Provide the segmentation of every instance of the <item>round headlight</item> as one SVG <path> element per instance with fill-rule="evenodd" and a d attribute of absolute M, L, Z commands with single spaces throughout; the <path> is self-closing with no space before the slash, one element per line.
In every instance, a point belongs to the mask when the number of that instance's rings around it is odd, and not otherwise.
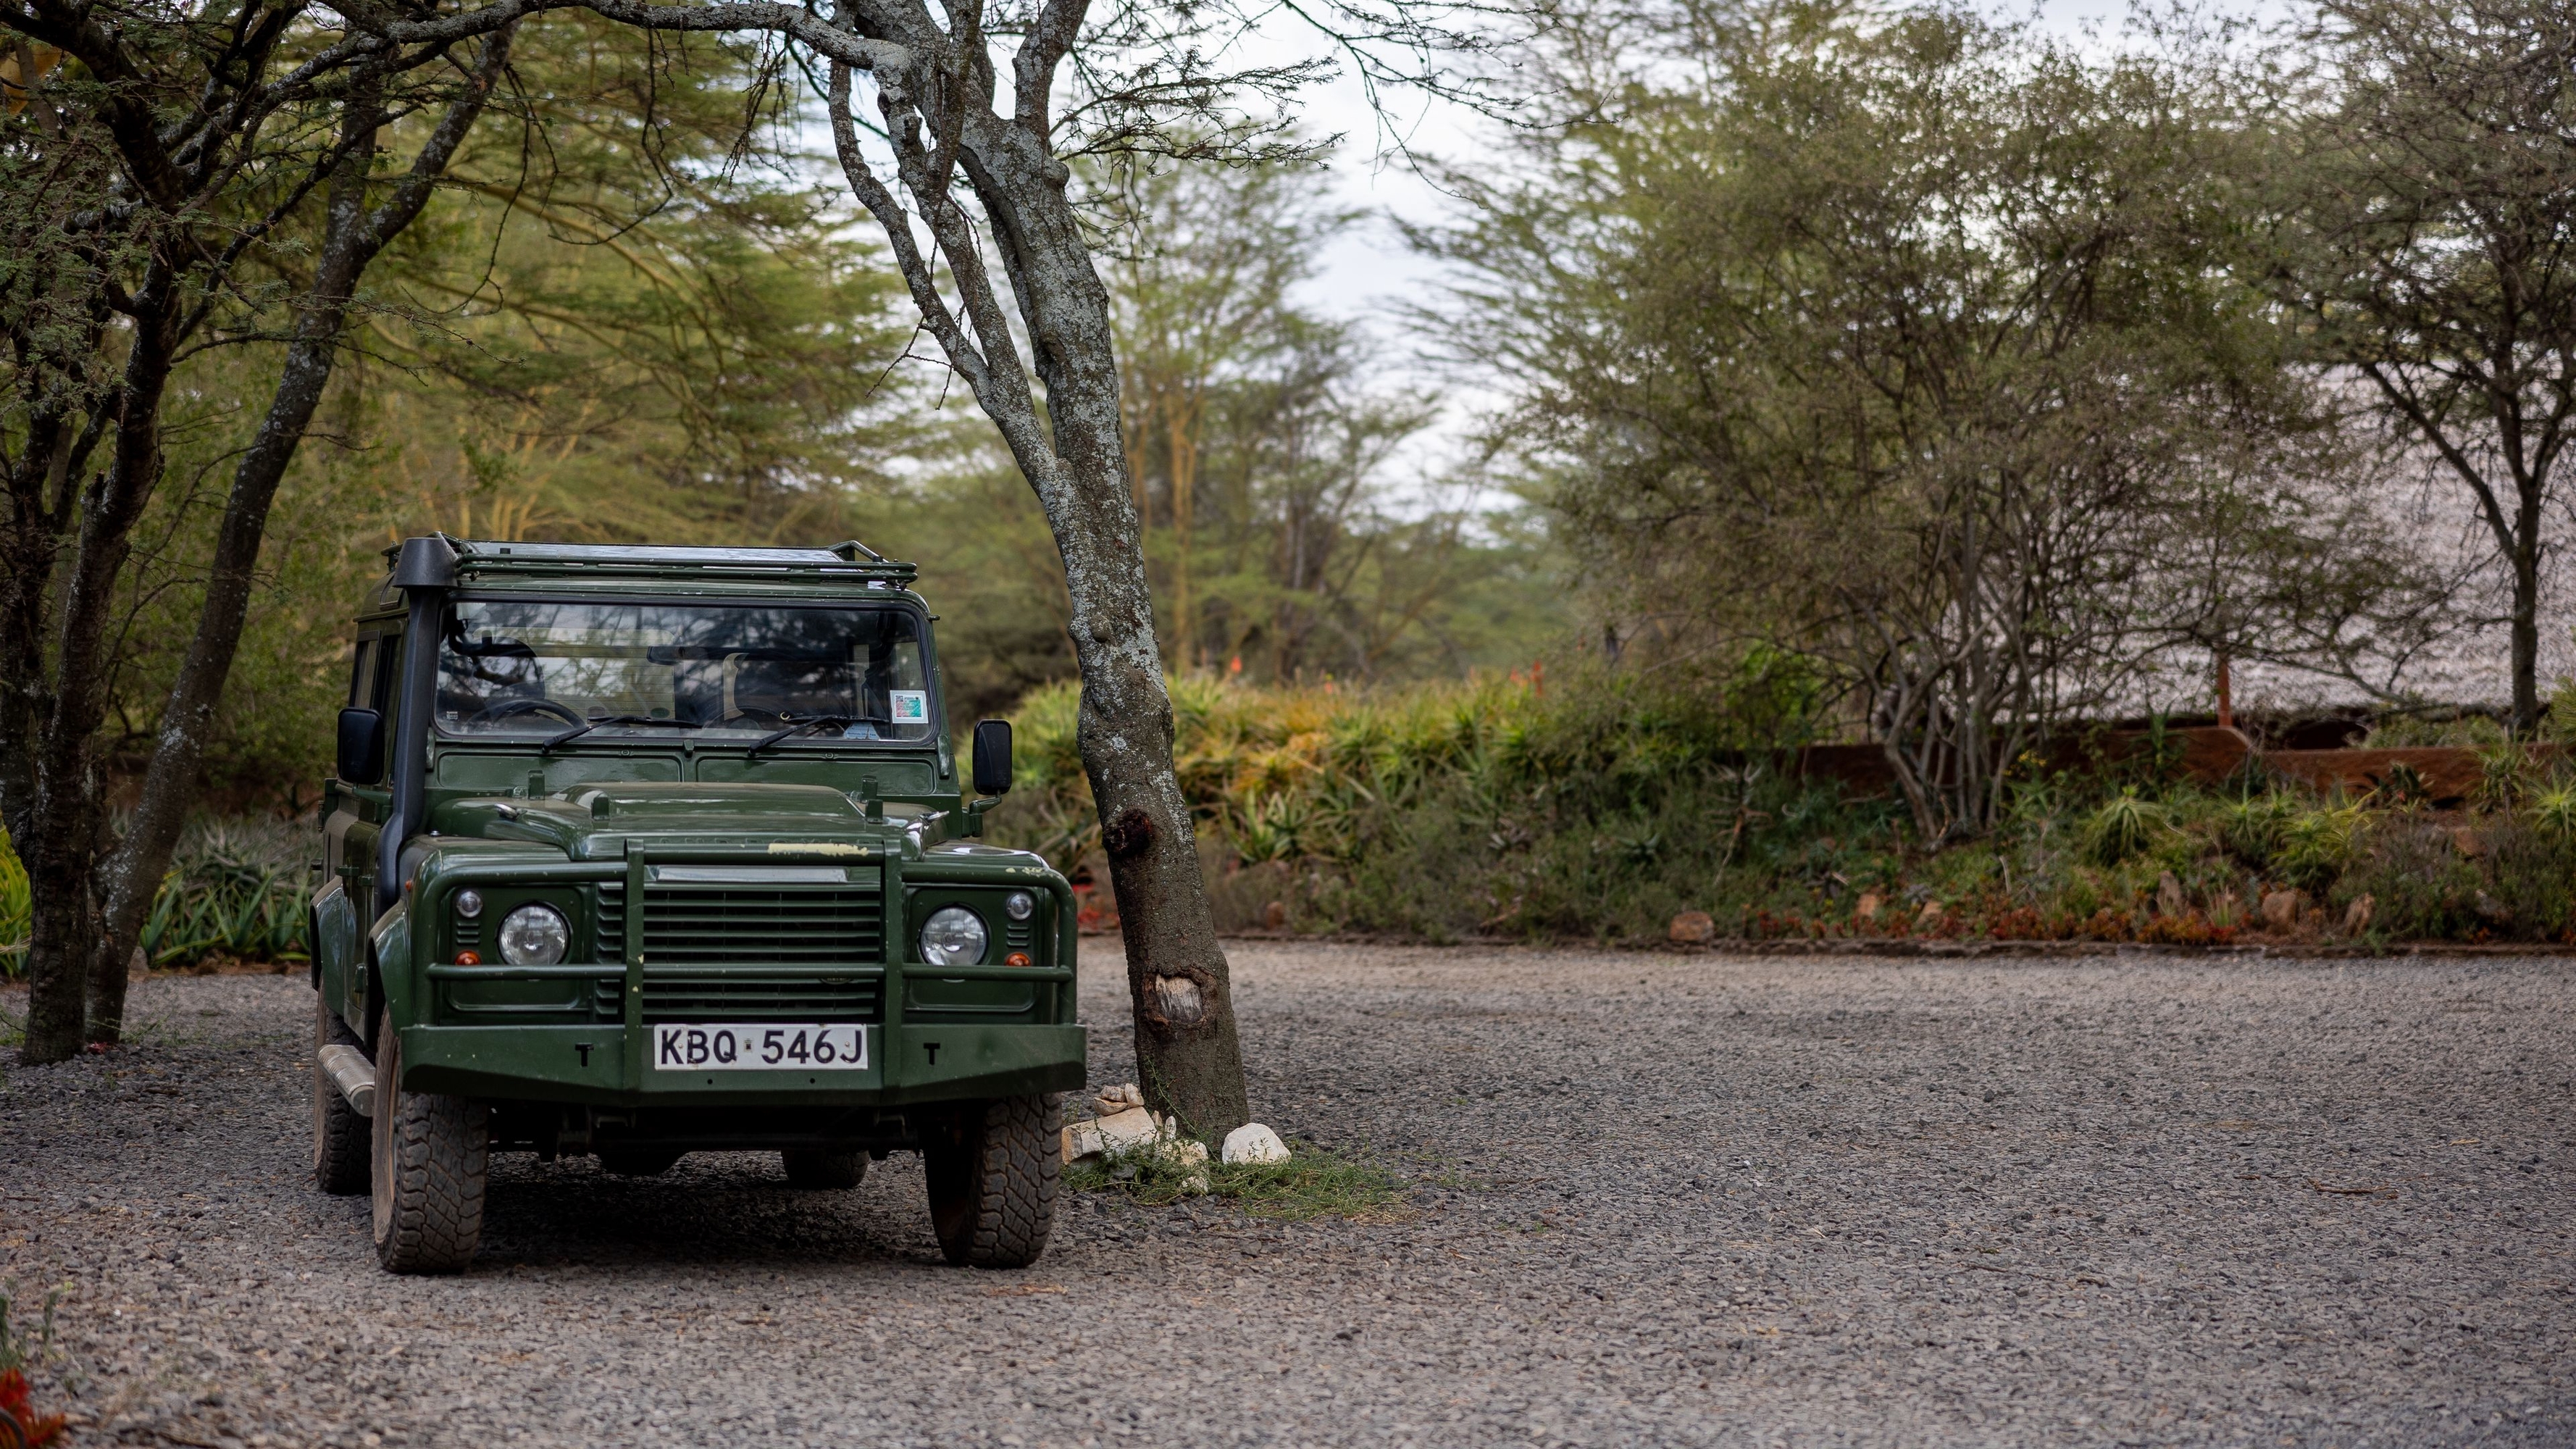
<path fill-rule="evenodd" d="M 549 906 L 530 904 L 518 908 L 505 917 L 499 930 L 498 943 L 503 960 L 515 965 L 550 965 L 562 961 L 569 943 L 569 928 L 562 914 Z"/>
<path fill-rule="evenodd" d="M 1015 891 L 1005 898 L 1004 907 L 1006 913 L 1013 921 L 1025 921 L 1033 914 L 1035 903 L 1032 895 L 1024 891 Z"/>
<path fill-rule="evenodd" d="M 920 948 L 923 961 L 937 965 L 970 965 L 979 963 L 986 949 L 988 934 L 984 923 L 975 913 L 962 907 L 950 906 L 933 912 L 925 922 L 920 933 Z"/>
<path fill-rule="evenodd" d="M 471 920 L 478 918 L 482 912 L 484 903 L 478 892 L 470 888 L 458 892 L 454 898 L 454 909 L 457 916 L 462 919 Z"/>

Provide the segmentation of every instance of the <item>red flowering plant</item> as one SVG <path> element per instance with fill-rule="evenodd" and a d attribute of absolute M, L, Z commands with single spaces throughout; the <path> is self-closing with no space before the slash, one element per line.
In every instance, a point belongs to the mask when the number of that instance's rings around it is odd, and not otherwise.
<path fill-rule="evenodd" d="M 64 1415 L 37 1416 L 25 1370 L 29 1355 L 26 1335 L 12 1331 L 8 1321 L 9 1298 L 0 1293 L 0 1449 L 36 1449 L 57 1442 L 65 1427 Z M 51 1339 L 53 1306 L 59 1293 L 47 1297 L 44 1315 L 35 1346 L 39 1356 Z"/>

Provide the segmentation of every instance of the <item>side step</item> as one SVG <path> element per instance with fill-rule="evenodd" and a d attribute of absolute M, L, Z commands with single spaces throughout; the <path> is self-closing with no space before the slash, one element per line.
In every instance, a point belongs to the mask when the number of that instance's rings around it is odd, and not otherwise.
<path fill-rule="evenodd" d="M 319 1069 L 333 1081 L 352 1110 L 360 1117 L 371 1117 L 375 1085 L 375 1067 L 358 1048 L 342 1044 L 321 1047 L 317 1055 Z"/>

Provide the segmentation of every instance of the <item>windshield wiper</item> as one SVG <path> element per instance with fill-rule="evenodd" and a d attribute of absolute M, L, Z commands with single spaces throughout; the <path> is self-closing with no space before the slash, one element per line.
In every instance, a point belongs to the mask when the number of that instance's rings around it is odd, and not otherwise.
<path fill-rule="evenodd" d="M 877 722 L 862 717 L 831 715 L 821 715 L 788 725 L 767 735 L 748 748 L 746 758 L 762 751 L 793 735 L 812 729 L 827 727 L 845 728 L 855 724 L 872 724 Z"/>
<path fill-rule="evenodd" d="M 571 740 L 603 726 L 612 725 L 632 725 L 696 729 L 704 727 L 694 722 L 668 718 L 628 715 L 613 715 L 592 720 L 548 738 L 540 747 L 540 754 L 545 755 Z"/>

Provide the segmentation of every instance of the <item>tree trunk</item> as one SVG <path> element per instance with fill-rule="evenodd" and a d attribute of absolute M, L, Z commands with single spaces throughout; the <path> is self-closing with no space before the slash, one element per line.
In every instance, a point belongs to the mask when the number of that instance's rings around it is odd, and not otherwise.
<path fill-rule="evenodd" d="M 2541 498 L 2538 488 L 2524 489 L 2511 556 L 2512 590 L 2510 625 L 2511 706 L 2509 720 L 2513 737 L 2526 740 L 2536 735 L 2542 717 L 2537 684 L 2541 537 Z"/>
<path fill-rule="evenodd" d="M 97 868 L 105 849 L 101 778 L 92 745 L 109 705 L 109 666 L 104 645 L 133 528 L 156 487 L 165 461 L 159 438 L 159 411 L 179 342 L 181 307 L 175 270 L 156 263 L 147 282 L 126 303 L 132 339 L 117 399 L 111 461 L 82 496 L 80 528 L 54 646 L 54 698 L 34 741 L 33 835 L 38 859 L 27 861 L 31 884 L 30 1014 L 21 1056 L 31 1064 L 67 1059 L 81 1049 L 87 983 L 100 946 L 101 901 Z"/>
<path fill-rule="evenodd" d="M 1227 961 L 1217 939 L 1200 869 L 1193 822 L 1174 770 L 1173 716 L 1157 645 L 1139 521 L 1130 503 L 1109 301 L 1066 195 L 1063 164 L 1009 138 L 969 154 L 969 174 L 995 225 L 1031 334 L 1046 395 L 1056 467 L 1029 471 L 1065 564 L 1082 685 L 1078 743 L 1098 810 L 1126 947 L 1139 1075 L 1150 1104 L 1179 1118 L 1194 1135 L 1217 1137 L 1250 1119 Z"/>
<path fill-rule="evenodd" d="M 1109 301 L 1066 190 L 1071 170 L 1052 154 L 1043 101 L 1057 61 L 1080 27 L 1080 3 L 1048 10 L 1023 48 L 1017 74 L 1018 116 L 1008 121 L 988 110 L 990 73 L 969 93 L 974 66 L 953 73 L 907 58 L 899 75 L 879 77 L 879 105 L 913 209 L 899 203 L 862 154 L 849 110 L 851 65 L 865 61 L 843 37 L 815 36 L 833 58 L 829 99 L 836 151 L 854 191 L 883 227 L 923 321 L 998 431 L 1045 512 L 1063 564 L 1082 690 L 1077 741 L 1098 810 L 1126 945 L 1140 1079 L 1150 1102 L 1203 1137 L 1224 1133 L 1249 1118 L 1227 968 L 1207 904 L 1191 818 L 1173 769 L 1173 716 L 1162 670 L 1124 432 Z M 1000 255 L 1045 398 L 1041 409 L 984 258 Z M 915 243 L 915 216 L 928 228 L 962 305 L 952 313 L 932 261 Z M 990 229 L 990 252 L 956 198 L 952 165 L 962 170 Z"/>
<path fill-rule="evenodd" d="M 507 27 L 488 38 L 466 94 L 450 106 L 406 177 L 374 212 L 366 207 L 366 187 L 377 151 L 375 136 L 384 122 L 380 77 L 361 76 L 343 105 L 342 152 L 328 191 L 324 240 L 312 282 L 298 309 L 293 337 L 259 433 L 238 464 L 219 531 L 198 626 L 167 700 L 140 800 L 109 874 L 98 948 L 89 973 L 88 1036 L 94 1043 L 120 1040 L 130 958 L 180 833 L 252 597 L 256 565 L 271 504 L 332 377 L 339 343 L 360 276 L 381 248 L 410 224 L 478 115 L 508 55 L 515 31 Z"/>

